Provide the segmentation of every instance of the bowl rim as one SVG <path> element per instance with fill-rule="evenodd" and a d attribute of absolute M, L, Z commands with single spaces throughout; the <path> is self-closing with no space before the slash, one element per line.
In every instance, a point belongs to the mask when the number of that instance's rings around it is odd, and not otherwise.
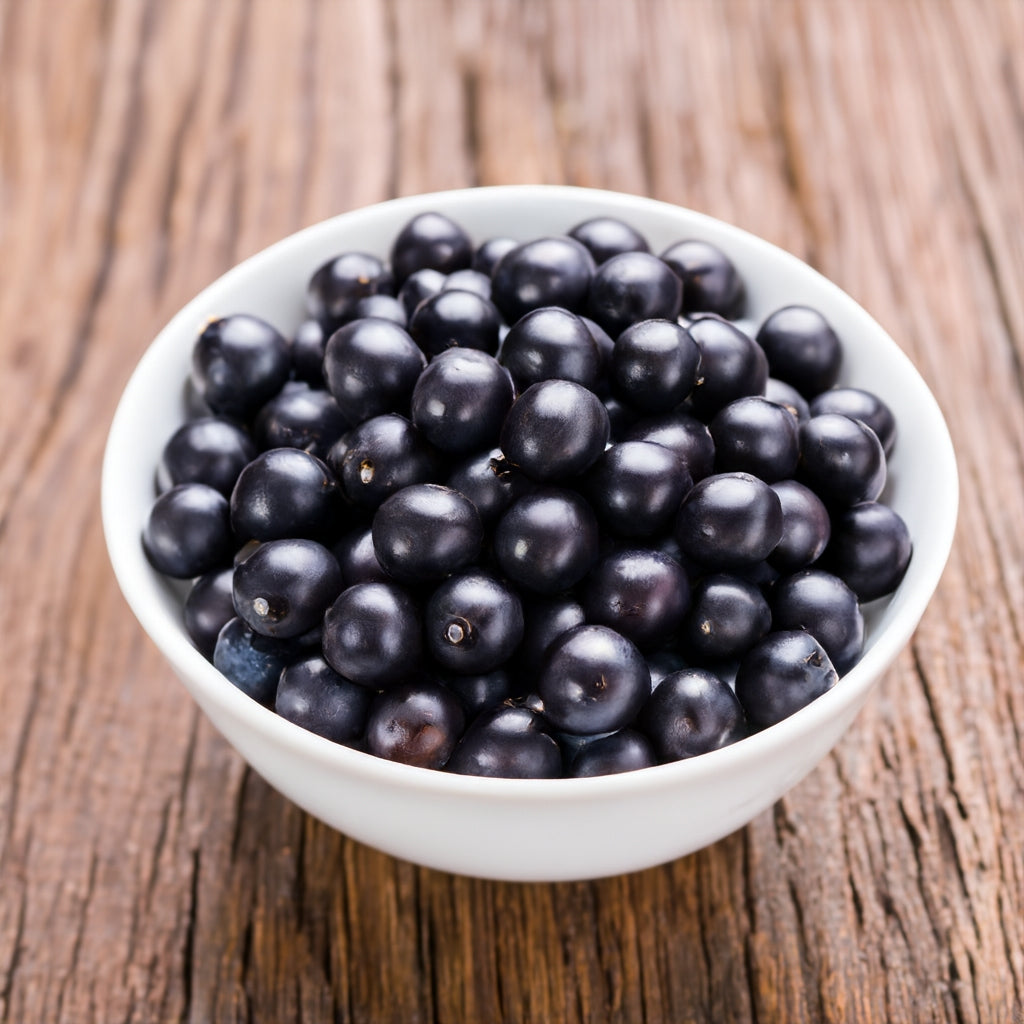
<path fill-rule="evenodd" d="M 125 386 L 113 416 L 103 456 L 101 487 L 101 514 L 107 548 L 116 579 L 133 614 L 205 711 L 208 703 L 281 749 L 362 780 L 442 796 L 470 795 L 500 801 L 590 802 L 610 795 L 689 786 L 726 772 L 754 770 L 763 759 L 781 753 L 799 737 L 812 734 L 862 700 L 911 638 L 939 582 L 952 546 L 959 503 L 958 472 L 949 430 L 935 398 L 912 362 L 890 335 L 844 290 L 793 254 L 734 225 L 686 207 L 628 193 L 563 185 L 499 185 L 447 190 L 402 197 L 354 209 L 303 228 L 252 255 L 213 280 L 179 310 L 148 345 Z M 436 206 L 493 202 L 514 203 L 579 201 L 615 207 L 606 213 L 627 218 L 630 210 L 684 217 L 699 231 L 731 240 L 762 258 L 770 257 L 788 270 L 805 275 L 831 300 L 886 339 L 912 390 L 919 413 L 927 418 L 932 448 L 946 471 L 935 481 L 933 543 L 924 557 L 916 550 L 903 585 L 891 599 L 901 604 L 861 660 L 828 692 L 783 721 L 731 745 L 691 758 L 625 773 L 587 778 L 517 779 L 465 776 L 393 762 L 336 743 L 293 724 L 245 695 L 216 670 L 189 641 L 183 629 L 154 597 L 167 583 L 147 564 L 136 532 L 126 530 L 118 495 L 147 382 L 162 354 L 181 345 L 180 334 L 200 322 L 205 297 L 322 234 L 343 237 L 346 225 L 386 209 L 398 217 Z"/>

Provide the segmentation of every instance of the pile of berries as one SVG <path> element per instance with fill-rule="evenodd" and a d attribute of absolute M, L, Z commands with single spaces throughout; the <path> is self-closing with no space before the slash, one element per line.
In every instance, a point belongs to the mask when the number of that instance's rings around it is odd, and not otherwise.
<path fill-rule="evenodd" d="M 241 312 L 208 322 L 193 346 L 188 419 L 163 449 L 142 541 L 148 560 L 161 574 L 193 581 L 183 611 L 192 642 L 236 686 L 283 717 L 339 743 L 408 764 L 466 774 L 512 777 L 587 776 L 642 768 L 714 750 L 786 718 L 828 690 L 860 657 L 864 632 L 861 604 L 892 593 L 906 572 L 912 545 L 904 521 L 879 499 L 896 433 L 892 413 L 878 396 L 838 384 L 841 341 L 819 312 L 803 306 L 780 307 L 751 335 L 743 330 L 744 284 L 727 255 L 704 240 L 681 240 L 656 257 L 638 231 L 616 218 L 593 218 L 560 235 L 523 242 L 492 237 L 477 245 L 447 216 L 429 212 L 413 218 L 394 240 L 388 259 L 347 251 L 314 270 L 306 293 L 308 316 L 290 339 L 259 318 Z"/>

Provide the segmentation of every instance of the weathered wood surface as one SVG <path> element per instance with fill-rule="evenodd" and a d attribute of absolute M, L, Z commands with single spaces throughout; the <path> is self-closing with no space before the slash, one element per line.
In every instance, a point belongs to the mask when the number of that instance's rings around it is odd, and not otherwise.
<path fill-rule="evenodd" d="M 0 1022 L 33 1022 L 886 1021 L 1022 1022 L 1024 1014 L 1024 5 L 1018 0 L 635 0 L 365 0 L 293 3 L 282 0 L 0 0 Z M 948 416 L 962 471 L 962 511 L 954 552 L 940 588 L 913 641 L 836 751 L 795 791 L 741 832 L 700 853 L 642 874 L 577 885 L 503 885 L 457 878 L 403 864 L 345 839 L 304 815 L 255 777 L 200 716 L 128 613 L 107 565 L 98 512 L 98 471 L 107 426 L 131 366 L 169 315 L 226 267 L 303 224 L 397 193 L 516 181 L 569 182 L 650 194 L 730 220 L 803 256 L 853 294 L 896 336 L 920 368 Z"/>

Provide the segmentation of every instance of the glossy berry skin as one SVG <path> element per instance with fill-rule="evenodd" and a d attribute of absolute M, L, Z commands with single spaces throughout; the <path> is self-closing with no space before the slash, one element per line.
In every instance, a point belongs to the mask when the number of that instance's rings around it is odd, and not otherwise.
<path fill-rule="evenodd" d="M 446 276 L 442 291 L 458 290 L 471 292 L 486 300 L 490 300 L 491 292 L 491 279 L 489 273 L 484 273 L 475 269 L 465 268 L 454 272 Z"/>
<path fill-rule="evenodd" d="M 793 305 L 777 310 L 769 316 L 758 331 L 757 340 L 767 357 L 771 375 L 789 383 L 809 399 L 834 385 L 838 377 L 842 361 L 842 347 L 839 339 L 824 317 L 817 311 L 806 306 Z"/>
<path fill-rule="evenodd" d="M 299 382 L 291 382 L 261 408 L 253 424 L 253 432 L 260 449 L 291 447 L 305 450 L 322 459 L 331 447 L 350 425 L 333 398 L 326 390 L 311 387 Z"/>
<path fill-rule="evenodd" d="M 708 425 L 715 445 L 715 471 L 719 473 L 728 472 L 746 472 L 758 477 L 768 483 L 792 477 L 796 469 L 800 453 L 797 420 L 788 410 L 762 397 L 750 396 L 731 402 L 717 413 Z"/>
<path fill-rule="evenodd" d="M 626 430 L 623 438 L 628 441 L 646 441 L 670 449 L 682 463 L 695 483 L 714 472 L 714 443 L 707 425 L 686 411 L 674 410 L 673 412 L 639 420 Z"/>
<path fill-rule="evenodd" d="M 682 313 L 688 316 L 698 313 L 715 313 L 728 319 L 741 315 L 744 301 L 744 288 L 742 279 L 730 259 L 717 246 L 702 240 L 690 239 L 675 243 L 661 254 L 661 258 L 681 279 L 683 286 Z"/>
<path fill-rule="evenodd" d="M 421 583 L 439 580 L 472 564 L 480 553 L 484 536 L 483 526 L 475 506 L 464 496 L 450 488 L 435 484 L 413 484 L 388 497 L 375 514 L 372 523 L 373 544 L 379 563 L 392 578 L 404 583 Z"/>
<path fill-rule="evenodd" d="M 700 382 L 694 389 L 690 400 L 697 417 L 708 420 L 720 409 L 736 399 L 752 395 L 763 395 L 768 377 L 768 362 L 764 352 L 757 343 L 732 324 L 713 316 L 702 316 L 691 323 L 687 329 L 701 351 Z"/>
<path fill-rule="evenodd" d="M 827 555 L 828 569 L 843 579 L 861 602 L 874 600 L 893 592 L 905 576 L 912 554 L 912 542 L 906 523 L 891 507 L 876 502 L 866 502 L 849 507 L 836 518 Z"/>
<path fill-rule="evenodd" d="M 317 319 L 309 318 L 301 323 L 292 337 L 290 348 L 292 367 L 295 379 L 306 382 L 315 387 L 323 387 L 323 360 L 325 348 L 329 333 Z"/>
<path fill-rule="evenodd" d="M 363 297 L 356 303 L 352 319 L 373 318 L 388 320 L 395 323 L 404 328 L 408 326 L 408 317 L 401 301 L 394 295 L 381 293 Z"/>
<path fill-rule="evenodd" d="M 652 745 L 643 734 L 632 729 L 622 729 L 607 736 L 599 737 L 583 744 L 571 759 L 568 774 L 575 778 L 592 777 L 638 770 L 656 765 L 657 761 Z"/>
<path fill-rule="evenodd" d="M 588 622 L 601 624 L 611 628 L 633 642 L 641 651 L 650 652 L 667 643 L 679 632 L 690 603 L 690 589 L 688 577 L 679 563 L 661 552 L 644 549 L 626 549 L 611 554 L 600 561 L 588 577 L 582 591 L 582 602 Z"/>
<path fill-rule="evenodd" d="M 590 735 L 611 732 L 629 724 L 634 718 L 650 692 L 650 674 L 643 656 L 634 644 L 620 634 L 602 625 L 582 625 L 563 634 L 552 643 L 537 682 L 538 693 L 543 702 L 545 718 L 559 731 L 581 735 Z"/>
<path fill-rule="evenodd" d="M 500 360 L 512 376 L 521 391 L 534 384 L 549 379 L 571 380 L 593 390 L 597 382 L 602 362 L 600 352 L 592 334 L 581 317 L 558 307 L 541 307 L 527 313 L 512 325 L 505 338 L 500 353 Z"/>
<path fill-rule="evenodd" d="M 550 735 L 546 724 L 538 712 L 523 706 L 502 705 L 491 710 L 484 710 L 469 728 L 447 762 L 446 770 L 457 774 L 501 778 L 556 778 L 562 775 L 562 756 L 557 741 Z"/>
<path fill-rule="evenodd" d="M 862 651 L 864 636 L 864 623 L 856 595 L 839 577 L 818 569 L 806 569 L 779 580 L 773 585 L 770 596 L 774 630 L 804 629 L 821 644 L 838 673 L 842 675 L 855 665 Z"/>
<path fill-rule="evenodd" d="M 417 307 L 410 320 L 409 333 L 428 358 L 456 346 L 466 349 L 476 349 L 492 355 L 498 351 L 500 318 L 498 311 L 488 299 L 472 292 L 442 288 L 438 293 L 423 300 Z"/>
<path fill-rule="evenodd" d="M 329 333 L 355 317 L 357 303 L 365 297 L 379 294 L 394 295 L 395 282 L 391 270 L 376 256 L 359 252 L 346 252 L 323 263 L 312 275 L 307 286 L 306 305 L 308 315 L 320 322 Z"/>
<path fill-rule="evenodd" d="M 282 670 L 276 693 L 274 707 L 280 716 L 309 731 L 338 743 L 348 745 L 358 741 L 364 731 L 374 694 L 372 690 L 358 685 L 334 672 L 321 656 L 312 656 L 297 661 Z"/>
<path fill-rule="evenodd" d="M 390 578 L 378 562 L 373 547 L 372 532 L 369 527 L 360 527 L 344 535 L 332 548 L 342 574 L 343 583 L 346 588 L 357 583 L 370 582 L 390 582 Z"/>
<path fill-rule="evenodd" d="M 522 604 L 516 592 L 490 575 L 479 572 L 469 572 L 446 579 L 432 594 L 426 605 L 424 616 L 424 627 L 427 649 L 437 663 L 449 671 L 464 674 L 477 674 L 489 672 L 505 663 L 515 651 L 523 637 L 524 623 Z"/>
<path fill-rule="evenodd" d="M 674 322 L 680 313 L 682 300 L 682 283 L 676 274 L 662 261 L 648 252 L 634 251 L 614 255 L 598 267 L 591 282 L 586 313 L 617 341 L 620 334 L 630 325 L 644 320 L 663 319 Z"/>
<path fill-rule="evenodd" d="M 892 454 L 896 439 L 896 420 L 890 408 L 877 395 L 862 389 L 850 387 L 841 387 L 822 392 L 813 398 L 809 407 L 810 414 L 815 416 L 827 413 L 836 413 L 860 420 L 873 430 L 880 440 L 887 458 Z"/>
<path fill-rule="evenodd" d="M 285 384 L 291 371 L 291 358 L 287 341 L 273 326 L 259 318 L 245 314 L 237 314 L 209 322 L 196 340 L 192 353 L 192 380 L 199 394 L 216 414 L 238 421 L 246 421 Z"/>
<path fill-rule="evenodd" d="M 594 393 L 574 382 L 562 380 L 546 380 L 531 386 L 515 400 L 504 419 L 500 433 L 500 446 L 510 464 L 537 482 L 562 480 L 579 475 L 591 466 L 605 450 L 610 432 L 607 410 Z"/>
<path fill-rule="evenodd" d="M 426 362 L 423 353 L 404 329 L 390 321 L 378 319 L 363 319 L 350 322 L 331 335 L 325 350 L 324 373 L 326 384 L 345 417 L 354 425 L 386 412 L 405 413 L 416 381 Z"/>
<path fill-rule="evenodd" d="M 421 621 L 419 609 L 407 592 L 395 584 L 368 582 L 351 586 L 342 592 L 328 610 L 324 619 L 322 644 L 324 658 L 335 671 L 356 683 L 376 688 L 393 686 L 408 676 L 418 663 L 422 653 Z"/>
<path fill-rule="evenodd" d="M 263 636 L 253 631 L 239 618 L 235 617 L 228 621 L 218 635 L 213 656 L 213 664 L 234 686 L 259 703 L 268 707 L 273 706 L 280 676 L 283 670 L 299 656 L 297 646 L 285 640 Z"/>
<path fill-rule="evenodd" d="M 587 620 L 582 606 L 571 597 L 560 597 L 552 599 L 531 600 L 524 608 L 524 634 L 516 656 L 524 674 L 532 678 L 540 669 L 554 640 L 570 629 L 583 624 Z"/>
<path fill-rule="evenodd" d="M 629 252 L 649 252 L 649 245 L 642 235 L 629 224 L 617 218 L 602 216 L 589 219 L 578 224 L 567 233 L 582 244 L 589 250 L 598 266 L 617 254 Z"/>
<path fill-rule="evenodd" d="M 723 570 L 756 564 L 768 556 L 782 536 L 782 509 L 778 497 L 766 483 L 748 474 L 730 473 L 710 476 L 696 484 L 684 499 L 676 519 L 674 536 L 684 554 L 689 558 L 714 570 Z"/>
<path fill-rule="evenodd" d="M 325 463 L 309 453 L 294 448 L 278 448 L 262 453 L 249 463 L 239 476 L 231 496 L 231 525 L 240 540 L 256 539 L 262 541 L 293 537 L 319 538 L 330 535 L 341 522 L 342 500 L 334 475 Z"/>
<path fill-rule="evenodd" d="M 399 285 L 415 272 L 427 268 L 447 274 L 470 266 L 473 255 L 472 243 L 465 231 L 446 215 L 431 211 L 417 215 L 404 226 L 395 239 L 390 254 L 390 262 Z"/>
<path fill-rule="evenodd" d="M 342 575 L 336 559 L 330 551 L 315 541 L 297 537 L 265 542 L 235 568 L 233 578 L 233 601 L 236 612 L 255 632 L 284 639 L 297 637 L 319 625 L 328 606 L 335 600 L 342 590 Z"/>
<path fill-rule="evenodd" d="M 840 414 L 827 413 L 813 417 L 799 427 L 801 453 L 797 478 L 808 486 L 827 504 L 833 506 L 846 506 L 878 499 L 885 483 L 887 470 L 884 452 L 877 435 L 862 422 Z"/>
<path fill-rule="evenodd" d="M 425 268 L 411 274 L 401 287 L 397 297 L 405 313 L 407 322 L 411 321 L 418 306 L 429 297 L 437 294 L 442 290 L 447 279 L 446 275 L 437 270 Z"/>
<path fill-rule="evenodd" d="M 158 497 L 150 508 L 143 527 L 142 540 L 144 552 L 150 564 L 158 571 L 173 578 L 188 579 L 202 575 L 230 563 L 235 544 L 230 521 L 228 501 L 220 492 L 203 483 L 183 483 L 175 486 Z"/>
<path fill-rule="evenodd" d="M 237 425 L 221 418 L 207 417 L 187 422 L 177 429 L 165 445 L 157 468 L 156 479 L 158 489 L 161 493 L 180 483 L 204 483 L 228 497 L 240 472 L 257 453 L 256 446 L 248 433 Z"/>
<path fill-rule="evenodd" d="M 737 671 L 735 694 L 744 710 L 748 723 L 755 730 L 766 728 L 781 721 L 805 707 L 833 687 L 838 680 L 838 675 L 823 647 L 808 632 L 787 630 L 771 633 L 751 649 L 742 660 Z"/>
<path fill-rule="evenodd" d="M 492 272 L 492 299 L 508 324 L 513 324 L 529 311 L 546 306 L 561 306 L 572 312 L 583 311 L 595 265 L 593 258 L 581 243 L 564 235 L 537 239 L 520 245 L 503 256 Z"/>
<path fill-rule="evenodd" d="M 228 621 L 236 616 L 232 598 L 232 567 L 210 571 L 194 581 L 184 602 L 183 615 L 185 628 L 194 645 L 207 659 L 211 660 L 219 632 Z"/>
<path fill-rule="evenodd" d="M 729 685 L 712 672 L 697 668 L 686 668 L 666 676 L 646 700 L 637 718 L 637 726 L 649 739 L 660 762 L 665 763 L 681 760 L 719 749 L 747 736 L 747 728 L 743 709 Z"/>
<path fill-rule="evenodd" d="M 769 564 L 781 572 L 789 573 L 805 568 L 816 562 L 825 550 L 831 535 L 831 520 L 824 504 L 813 491 L 795 480 L 782 480 L 772 484 L 772 488 L 780 499 L 783 516 L 783 534 L 778 544 L 768 557 Z"/>
<path fill-rule="evenodd" d="M 502 424 L 515 396 L 515 390 L 509 373 L 491 355 L 473 349 L 453 348 L 436 355 L 421 374 L 414 389 L 411 402 L 411 419 L 424 437 L 438 450 L 454 456 L 491 448 L 497 443 Z"/>
<path fill-rule="evenodd" d="M 444 685 L 460 699 L 468 721 L 475 719 L 480 713 L 497 707 L 514 696 L 515 687 L 509 674 L 503 667 L 484 673 L 465 675 L 449 675 L 444 680 Z"/>
<path fill-rule="evenodd" d="M 440 769 L 445 765 L 462 734 L 465 724 L 465 716 L 458 697 L 439 683 L 426 679 L 416 679 L 377 695 L 371 707 L 366 728 L 367 751 L 376 756 L 421 768 Z"/>
<path fill-rule="evenodd" d="M 509 237 L 492 237 L 481 243 L 475 251 L 472 259 L 471 268 L 490 277 L 499 260 L 507 253 L 516 248 L 521 243 Z"/>
<path fill-rule="evenodd" d="M 581 580 L 596 562 L 599 551 L 599 532 L 596 517 L 587 503 L 574 492 L 556 488 L 542 488 L 517 500 L 500 519 L 494 533 L 494 554 L 501 570 L 509 579 L 535 593 L 553 595 L 569 589 Z"/>
<path fill-rule="evenodd" d="M 454 466 L 445 484 L 466 496 L 476 507 L 485 526 L 492 525 L 516 498 L 532 490 L 537 485 L 507 464 L 499 448 L 493 448 L 468 457 Z"/>
<path fill-rule="evenodd" d="M 651 538 L 670 529 L 683 498 L 692 486 L 692 481 L 684 465 L 670 449 L 646 441 L 623 441 L 605 450 L 587 474 L 584 489 L 590 503 L 604 526 L 617 536 L 625 538 Z"/>
<path fill-rule="evenodd" d="M 399 414 L 384 414 L 367 420 L 342 436 L 328 453 L 327 462 L 336 475 L 347 500 L 360 508 L 375 509 L 390 495 L 407 486 L 432 480 L 441 469 L 436 453 L 413 423 Z"/>
<path fill-rule="evenodd" d="M 694 589 L 691 607 L 683 625 L 680 644 L 693 665 L 713 665 L 738 659 L 770 630 L 772 623 L 770 607 L 758 586 L 747 580 L 727 574 L 712 574 L 703 578 Z"/>
<path fill-rule="evenodd" d="M 811 418 L 811 411 L 809 403 L 792 385 L 773 377 L 769 377 L 766 383 L 764 395 L 765 399 L 785 408 L 797 419 L 798 423 Z"/>
<path fill-rule="evenodd" d="M 662 319 L 648 319 L 632 323 L 618 335 L 612 354 L 610 376 L 614 393 L 630 405 L 649 414 L 669 412 L 682 402 L 692 391 L 696 382 L 701 353 L 686 329 L 673 321 Z"/>

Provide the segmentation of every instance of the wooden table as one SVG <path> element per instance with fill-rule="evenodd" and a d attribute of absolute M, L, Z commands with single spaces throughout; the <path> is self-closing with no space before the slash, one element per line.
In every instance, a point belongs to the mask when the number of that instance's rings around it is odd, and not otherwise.
<path fill-rule="evenodd" d="M 0 5 L 0 440 L 0 1022 L 117 1022 L 940 1021 L 1020 1024 L 1024 1016 L 1024 11 L 1021 0 L 662 0 L 371 0 L 293 3 L 282 0 L 1 0 Z M 914 359 L 947 414 L 962 469 L 962 514 L 950 565 L 917 634 L 840 746 L 796 790 L 740 832 L 697 854 L 640 874 L 575 885 L 498 885 L 415 868 L 343 838 L 299 811 L 256 777 L 199 714 L 127 610 L 107 562 L 97 506 L 100 459 L 114 405 L 134 362 L 174 310 L 227 267 L 298 227 L 388 196 L 462 185 L 558 181 L 641 193 L 697 208 L 758 233 L 807 259 L 871 310 Z"/>

